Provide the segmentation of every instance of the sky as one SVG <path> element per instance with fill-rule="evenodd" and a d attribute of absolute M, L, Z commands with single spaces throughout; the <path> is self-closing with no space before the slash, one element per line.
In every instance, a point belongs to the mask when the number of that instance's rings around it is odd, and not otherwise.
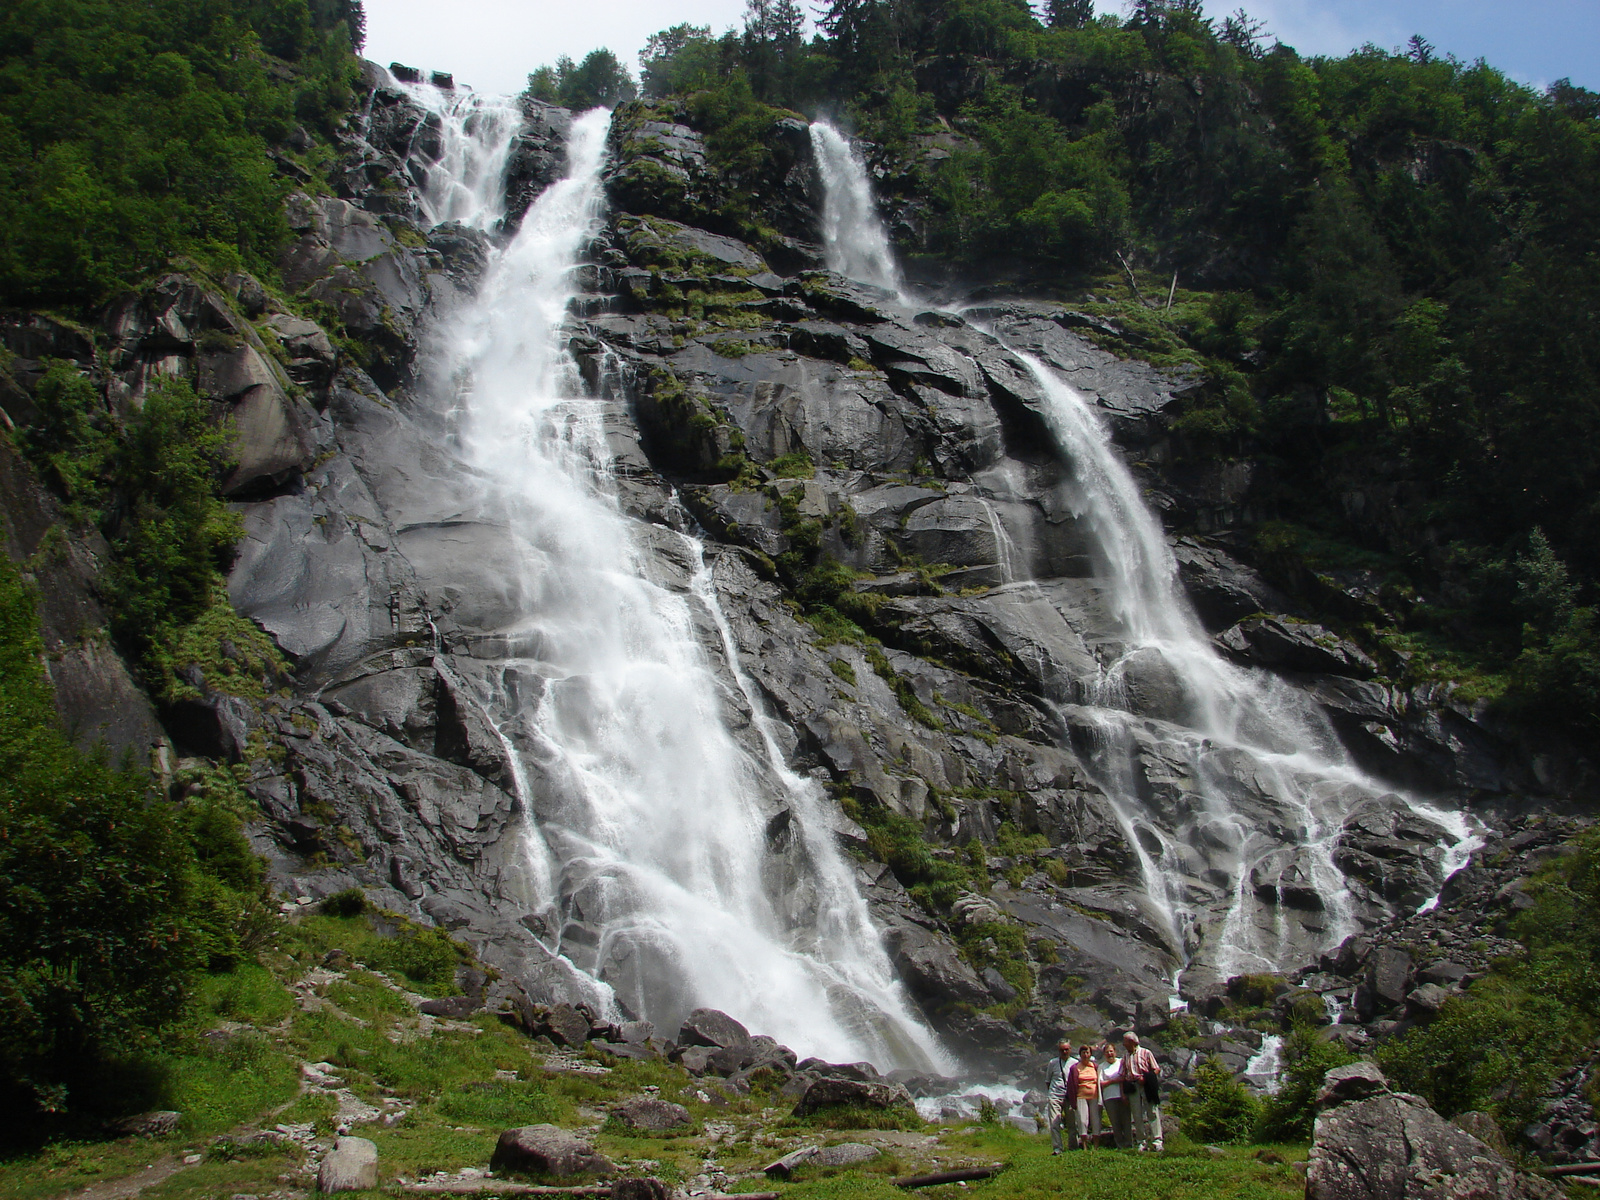
<path fill-rule="evenodd" d="M 368 20 L 367 57 L 453 73 L 458 81 L 488 94 L 520 91 L 530 71 L 565 54 L 577 59 L 598 46 L 608 47 L 637 72 L 637 54 L 651 33 L 680 22 L 709 25 L 717 32 L 741 24 L 746 0 L 454 0 L 447 8 L 432 0 L 364 0 Z M 1240 7 L 1267 24 L 1267 32 L 1306 55 L 1340 55 L 1368 42 L 1387 48 L 1399 48 L 1413 33 L 1420 33 L 1443 54 L 1450 53 L 1467 62 L 1481 57 L 1516 80 L 1541 88 L 1562 77 L 1600 91 L 1600 0 L 1210 0 L 1206 13 L 1218 19 Z M 1122 12 L 1122 0 L 1095 0 L 1100 12 Z"/>

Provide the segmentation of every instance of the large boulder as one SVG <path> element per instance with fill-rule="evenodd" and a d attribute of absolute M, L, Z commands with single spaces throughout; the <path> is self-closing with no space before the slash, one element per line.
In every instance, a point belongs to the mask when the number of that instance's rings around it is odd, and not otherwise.
<path fill-rule="evenodd" d="M 688 1109 L 684 1106 L 654 1097 L 645 1096 L 629 1099 L 612 1110 L 612 1117 L 620 1124 L 630 1129 L 652 1132 L 662 1132 L 687 1127 L 693 1122 Z"/>
<path fill-rule="evenodd" d="M 743 1025 L 726 1014 L 717 1010 L 704 1008 L 692 1011 L 684 1020 L 680 1028 L 677 1039 L 680 1045 L 709 1047 L 715 1049 L 724 1049 L 746 1046 L 750 1041 L 750 1035 Z"/>
<path fill-rule="evenodd" d="M 1518 1171 L 1491 1147 L 1435 1113 L 1419 1096 L 1391 1092 L 1379 1070 L 1368 1062 L 1331 1071 L 1317 1100 L 1322 1110 L 1316 1120 L 1307 1176 L 1306 1200 L 1555 1200 L 1562 1193 L 1550 1184 Z"/>
<path fill-rule="evenodd" d="M 905 1087 L 899 1084 L 833 1077 L 815 1079 L 805 1089 L 794 1109 L 794 1116 L 805 1116 L 821 1108 L 833 1106 L 845 1106 L 879 1110 L 914 1109 L 914 1101 Z"/>
<path fill-rule="evenodd" d="M 574 1048 L 581 1048 L 589 1038 L 591 1027 L 590 1019 L 570 1004 L 557 1004 L 550 1009 L 543 1022 L 547 1035 L 559 1045 Z"/>
<path fill-rule="evenodd" d="M 504 1131 L 500 1136 L 490 1162 L 491 1170 L 498 1173 L 510 1172 L 529 1173 L 560 1177 L 582 1174 L 606 1175 L 614 1170 L 613 1163 L 595 1151 L 592 1144 L 554 1125 L 538 1124 Z"/>
<path fill-rule="evenodd" d="M 956 1003 L 984 1006 L 994 1002 L 982 981 L 969 965 L 960 958 L 949 941 L 917 925 L 906 922 L 891 926 L 885 939 L 893 964 L 915 998 L 936 1008 Z"/>
<path fill-rule="evenodd" d="M 1366 965 L 1365 976 L 1355 993 L 1355 1002 L 1359 1015 L 1366 1019 L 1391 1010 L 1404 1002 L 1409 992 L 1412 973 L 1412 959 L 1405 952 L 1393 947 L 1380 947 L 1371 954 Z"/>

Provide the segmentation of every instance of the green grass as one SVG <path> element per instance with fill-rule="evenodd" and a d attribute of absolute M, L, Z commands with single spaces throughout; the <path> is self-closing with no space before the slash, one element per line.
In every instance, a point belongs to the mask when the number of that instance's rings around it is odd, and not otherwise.
<path fill-rule="evenodd" d="M 221 1133 L 270 1108 L 289 1103 L 298 1094 L 299 1067 L 266 1037 L 252 1031 L 238 1034 L 217 1046 L 199 1040 L 192 1050 L 167 1058 L 171 1088 L 170 1104 L 183 1113 L 182 1131 L 199 1136 Z"/>
<path fill-rule="evenodd" d="M 1110 1152 L 1050 1158 L 1048 1139 L 993 1126 L 926 1126 L 912 1113 L 866 1114 L 839 1109 L 794 1119 L 791 1100 L 769 1092 L 706 1103 L 715 1088 L 668 1063 L 618 1059 L 595 1047 L 585 1055 L 602 1073 L 546 1071 L 541 1048 L 512 1027 L 486 1014 L 464 1022 L 424 1022 L 392 985 L 410 986 L 404 975 L 346 967 L 343 978 L 315 989 L 324 1006 L 313 1012 L 299 1006 L 285 986 L 334 945 L 364 955 L 374 931 L 369 918 L 309 914 L 282 930 L 282 950 L 226 976 L 208 978 L 197 997 L 192 1024 L 167 1055 L 173 1105 L 186 1113 L 180 1131 L 163 1139 L 65 1143 L 0 1162 L 0 1196 L 45 1200 L 94 1183 L 134 1176 L 162 1157 L 202 1153 L 205 1160 L 142 1192 L 150 1200 L 183 1200 L 278 1191 L 307 1184 L 299 1152 L 257 1148 L 229 1137 L 230 1132 L 278 1122 L 312 1122 L 321 1136 L 331 1133 L 337 1105 L 329 1094 L 297 1095 L 297 1060 L 334 1062 L 345 1087 L 371 1105 L 398 1098 L 410 1108 L 398 1125 L 367 1124 L 357 1130 L 378 1146 L 381 1187 L 369 1196 L 391 1195 L 395 1180 L 486 1166 L 501 1129 L 544 1121 L 583 1131 L 623 1174 L 650 1174 L 676 1185 L 699 1175 L 708 1156 L 732 1176 L 755 1171 L 798 1144 L 873 1138 L 875 1130 L 908 1129 L 937 1136 L 932 1150 L 887 1144 L 878 1160 L 848 1169 L 803 1169 L 784 1192 L 798 1200 L 899 1195 L 889 1178 L 957 1163 L 1005 1161 L 1011 1166 L 993 1181 L 935 1196 L 979 1192 L 996 1200 L 1066 1191 L 1125 1200 L 1205 1197 L 1209 1200 L 1285 1200 L 1302 1185 L 1285 1167 L 1253 1161 L 1248 1151 L 1229 1149 L 1221 1159 L 1191 1147 L 1144 1158 Z M 668 1135 L 639 1135 L 606 1120 L 609 1108 L 647 1088 L 689 1109 L 692 1126 Z M 200 1036 L 222 1018 L 246 1027 L 226 1042 Z M 735 1127 L 713 1145 L 704 1130 L 711 1120 Z M 765 1181 L 753 1178 L 734 1190 L 764 1190 Z"/>

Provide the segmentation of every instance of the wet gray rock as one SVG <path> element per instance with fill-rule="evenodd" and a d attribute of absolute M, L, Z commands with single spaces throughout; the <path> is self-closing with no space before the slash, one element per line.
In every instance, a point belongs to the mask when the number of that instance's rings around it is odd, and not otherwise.
<path fill-rule="evenodd" d="M 1244 618 L 1259 613 L 1288 611 L 1288 600 L 1257 571 L 1233 558 L 1221 548 L 1190 537 L 1176 539 L 1173 549 L 1178 565 L 1180 578 L 1203 623 L 1211 632 L 1220 632 Z"/>
<path fill-rule="evenodd" d="M 1319 625 L 1298 623 L 1291 624 L 1272 617 L 1258 617 L 1239 622 L 1216 637 L 1215 642 L 1225 653 L 1239 661 L 1281 670 L 1331 674 L 1364 679 L 1376 674 L 1376 664 L 1363 651 Z"/>
<path fill-rule="evenodd" d="M 572 120 L 572 112 L 525 95 L 520 100 L 523 110 L 523 125 L 512 145 L 505 169 L 508 220 L 515 226 L 538 194 L 562 175 L 565 164 L 566 146 Z"/>

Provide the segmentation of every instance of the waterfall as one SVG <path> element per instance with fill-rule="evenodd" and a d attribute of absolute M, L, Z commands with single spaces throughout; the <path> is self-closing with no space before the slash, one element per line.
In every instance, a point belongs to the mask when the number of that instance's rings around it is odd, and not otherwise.
<path fill-rule="evenodd" d="M 1473 843 L 1466 818 L 1399 793 L 1354 766 L 1321 709 L 1302 692 L 1267 671 L 1237 667 L 1223 659 L 1207 637 L 1182 589 L 1171 548 L 1096 408 L 1040 360 L 1016 351 L 1046 398 L 1048 423 L 1068 473 L 1064 497 L 1089 534 L 1097 584 L 1118 627 L 1117 641 L 1104 648 L 1101 677 L 1084 682 L 1078 696 L 1054 698 L 1066 724 L 1087 734 L 1087 765 L 1118 815 L 1143 877 L 1145 891 L 1178 960 L 1223 974 L 1290 968 L 1308 957 L 1300 929 L 1316 934 L 1314 950 L 1333 946 L 1360 926 L 1354 897 L 1333 855 L 1346 813 L 1363 801 L 1398 805 L 1438 826 L 1446 872 L 1462 864 Z M 829 267 L 917 302 L 902 291 L 861 160 L 832 128 L 814 123 L 812 133 L 825 186 L 823 229 Z M 1141 784 L 1142 758 L 1151 754 L 1182 767 L 1188 778 L 1181 799 L 1162 806 L 1149 800 Z M 1160 720 L 1135 710 L 1130 693 L 1153 690 L 1166 698 Z M 1281 879 L 1296 879 L 1296 919 L 1285 917 Z M 1212 917 L 1212 930 L 1196 932 L 1201 916 Z"/>
<path fill-rule="evenodd" d="M 537 197 L 510 241 L 494 246 L 478 292 L 435 330 L 429 401 L 448 415 L 450 447 L 465 461 L 463 519 L 502 530 L 508 545 L 498 629 L 455 657 L 509 751 L 526 822 L 520 888 L 550 950 L 566 959 L 600 1005 L 655 1021 L 670 1036 L 690 1008 L 713 1006 L 809 1055 L 928 1069 L 949 1065 L 931 1034 L 914 1018 L 827 822 L 817 786 L 788 772 L 743 671 L 697 538 L 630 519 L 619 507 L 604 425 L 621 405 L 613 391 L 586 387 L 568 346 L 578 267 L 603 218 L 608 111 L 596 109 L 573 119 L 565 175 Z M 519 126 L 507 108 L 416 86 L 409 94 L 439 115 L 444 147 L 424 190 L 428 215 L 496 231 L 504 214 L 503 181 L 496 173 Z M 753 752 L 730 732 L 729 713 L 754 712 Z"/>
<path fill-rule="evenodd" d="M 822 219 L 827 267 L 832 271 L 905 298 L 904 283 L 890 243 L 878 214 L 876 203 L 863 161 L 850 142 L 831 126 L 820 121 L 810 125 L 811 142 L 824 190 Z"/>

